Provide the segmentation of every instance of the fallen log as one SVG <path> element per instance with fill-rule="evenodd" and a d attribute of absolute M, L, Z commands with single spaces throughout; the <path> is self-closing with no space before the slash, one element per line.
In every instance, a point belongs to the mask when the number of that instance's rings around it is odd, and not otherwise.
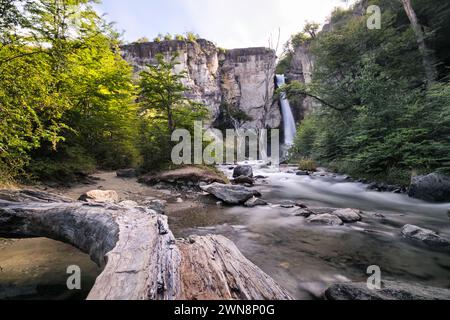
<path fill-rule="evenodd" d="M 90 255 L 92 260 L 104 268 L 88 296 L 89 300 L 174 300 L 207 299 L 267 299 L 280 300 L 291 299 L 288 293 L 266 274 L 243 256 L 231 241 L 221 236 L 192 237 L 185 240 L 176 240 L 168 226 L 166 217 L 144 207 L 126 207 L 114 204 L 72 202 L 58 196 L 48 195 L 48 202 L 44 193 L 39 193 L 39 197 L 29 196 L 23 192 L 1 191 L 0 196 L 0 236 L 20 238 L 29 237 L 46 237 L 71 244 Z"/>

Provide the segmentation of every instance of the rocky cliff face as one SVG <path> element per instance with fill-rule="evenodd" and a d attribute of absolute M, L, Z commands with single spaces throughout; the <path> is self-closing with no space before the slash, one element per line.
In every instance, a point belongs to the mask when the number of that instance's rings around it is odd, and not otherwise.
<path fill-rule="evenodd" d="M 210 110 L 212 118 L 210 122 L 216 124 L 223 116 L 226 106 L 242 112 L 246 115 L 246 119 L 241 124 L 241 128 L 278 128 L 281 121 L 281 115 L 277 105 L 272 105 L 272 99 L 274 88 L 273 78 L 276 62 L 276 56 L 274 51 L 266 48 L 254 48 L 227 50 L 218 49 L 214 44 L 206 40 L 200 39 L 195 42 L 174 40 L 157 43 L 138 43 L 122 46 L 123 57 L 132 64 L 137 72 L 142 69 L 148 64 L 155 63 L 155 55 L 160 54 L 164 55 L 168 60 L 173 54 L 178 53 L 176 72 L 186 71 L 187 75 L 184 83 L 189 89 L 187 96 L 192 99 L 205 103 Z"/>
<path fill-rule="evenodd" d="M 315 61 L 310 49 L 310 42 L 306 42 L 296 48 L 293 55 L 290 66 L 286 75 L 288 83 L 295 80 L 307 84 L 312 81 L 312 76 L 314 64 Z M 293 110 L 296 120 L 299 121 L 303 120 L 306 115 L 311 112 L 316 104 L 314 100 L 310 97 L 306 97 L 298 100 L 291 101 L 291 106 Z"/>

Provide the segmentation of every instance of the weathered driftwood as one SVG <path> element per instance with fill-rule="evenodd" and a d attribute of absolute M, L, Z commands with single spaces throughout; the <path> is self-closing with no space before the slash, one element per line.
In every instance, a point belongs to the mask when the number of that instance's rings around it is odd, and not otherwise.
<path fill-rule="evenodd" d="M 165 300 L 188 299 L 290 299 L 290 295 L 261 270 L 243 256 L 232 242 L 221 236 L 193 237 L 187 240 L 176 240 L 167 225 L 167 217 L 142 207 L 130 208 L 112 204 L 92 204 L 72 201 L 49 194 L 47 202 L 45 194 L 30 196 L 22 192 L 0 192 L 0 236 L 15 237 L 46 237 L 72 244 L 90 255 L 93 260 L 104 268 L 89 295 L 88 299 L 99 300 Z"/>

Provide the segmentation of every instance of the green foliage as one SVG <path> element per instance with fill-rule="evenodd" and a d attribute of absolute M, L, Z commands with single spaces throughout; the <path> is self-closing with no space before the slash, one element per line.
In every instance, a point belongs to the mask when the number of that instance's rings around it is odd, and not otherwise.
<path fill-rule="evenodd" d="M 291 52 L 289 52 L 283 56 L 279 61 L 276 67 L 276 74 L 286 74 L 291 65 L 291 64 L 293 57 L 293 53 Z"/>
<path fill-rule="evenodd" d="M 135 42 L 138 43 L 146 43 L 151 41 L 146 37 L 142 37 L 140 38 Z"/>
<path fill-rule="evenodd" d="M 190 100 L 185 97 L 185 92 L 187 89 L 183 84 L 183 80 L 187 74 L 183 73 L 175 73 L 174 69 L 177 64 L 177 55 L 175 55 L 167 62 L 162 55 L 157 55 L 157 64 L 148 66 L 141 74 L 140 89 L 141 120 L 140 131 L 140 146 L 143 157 L 143 169 L 147 171 L 155 170 L 164 166 L 170 161 L 171 151 L 174 145 L 170 138 L 175 129 L 186 129 L 193 133 L 194 129 L 194 121 L 203 121 L 208 115 L 207 109 L 203 105 Z"/>
<path fill-rule="evenodd" d="M 188 41 L 195 42 L 200 38 L 199 34 L 195 33 L 191 31 L 190 32 L 186 32 L 185 36 Z"/>
<path fill-rule="evenodd" d="M 237 129 L 241 127 L 243 123 L 248 122 L 253 120 L 248 114 L 241 110 L 237 106 L 230 104 L 226 103 L 222 103 L 220 107 L 220 114 L 216 122 L 214 127 L 220 130 L 224 131 L 227 129 L 233 128 Z"/>
<path fill-rule="evenodd" d="M 295 82 L 283 88 L 289 98 L 309 96 L 315 97 L 323 105 L 306 118 L 300 126 L 293 151 L 295 157 L 310 157 L 333 169 L 361 177 L 401 184 L 408 184 L 412 172 L 427 173 L 437 170 L 449 173 L 450 133 L 450 83 L 443 82 L 427 87 L 423 85 L 425 77 L 416 40 L 400 2 L 380 0 L 368 2 L 383 6 L 383 29 L 367 31 L 366 18 L 338 10 L 332 17 L 333 31 L 319 34 L 311 43 L 316 60 L 312 83 L 307 86 Z M 426 6 L 422 0 L 419 5 Z M 450 10 L 446 13 L 450 19 Z"/>
<path fill-rule="evenodd" d="M 96 160 L 91 156 L 80 146 L 75 146 L 61 145 L 57 152 L 52 152 L 49 154 L 42 157 L 35 157 L 26 168 L 27 175 L 21 179 L 31 183 L 37 179 L 46 182 L 54 182 L 64 184 L 75 182 L 82 179 L 86 175 L 94 172 L 96 168 Z"/>
<path fill-rule="evenodd" d="M 313 159 L 309 158 L 301 158 L 299 162 L 299 164 L 298 169 L 304 171 L 313 171 L 313 172 L 317 170 L 317 165 L 315 161 Z"/>
<path fill-rule="evenodd" d="M 164 41 L 169 41 L 173 40 L 173 36 L 169 33 L 167 33 L 164 37 Z"/>
<path fill-rule="evenodd" d="M 185 37 L 183 35 L 179 34 L 175 34 L 174 38 L 176 39 L 174 40 L 180 41 L 184 41 L 185 39 Z"/>
<path fill-rule="evenodd" d="M 16 10 L 11 11 L 16 18 L 1 19 L 1 23 L 9 26 L 0 30 L 0 108 L 1 112 L 0 127 L 0 169 L 13 177 L 27 176 L 29 172 L 41 178 L 48 178 L 48 172 L 59 172 L 61 176 L 70 177 L 72 172 L 84 169 L 91 171 L 92 167 L 115 168 L 132 164 L 137 160 L 137 149 L 133 146 L 137 131 L 134 125 L 136 117 L 131 67 L 120 57 L 117 35 L 95 12 L 88 0 L 39 0 L 10 2 Z"/>

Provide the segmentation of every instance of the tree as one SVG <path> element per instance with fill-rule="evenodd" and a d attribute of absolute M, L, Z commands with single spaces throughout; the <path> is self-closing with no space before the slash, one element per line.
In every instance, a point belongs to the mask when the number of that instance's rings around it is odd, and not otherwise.
<path fill-rule="evenodd" d="M 0 7 L 2 11 L 1 23 L 9 27 L 0 30 L 2 41 L 0 49 L 0 108 L 1 112 L 0 127 L 0 171 L 6 171 L 14 176 L 31 172 L 41 177 L 51 176 L 66 179 L 65 175 L 97 166 L 110 168 L 128 165 L 134 161 L 136 154 L 133 144 L 136 115 L 131 67 L 121 58 L 117 33 L 98 16 L 88 0 L 56 0 L 10 1 L 3 0 Z"/>
<path fill-rule="evenodd" d="M 425 71 L 427 83 L 429 84 L 433 83 L 436 80 L 437 74 L 435 63 L 432 51 L 427 47 L 425 33 L 422 26 L 419 22 L 415 11 L 412 5 L 411 0 L 401 0 L 405 11 L 411 23 L 412 28 L 414 31 L 417 40 L 418 46 L 422 56 L 422 63 Z"/>
<path fill-rule="evenodd" d="M 153 65 L 149 65 L 140 75 L 140 96 L 139 100 L 141 107 L 141 139 L 140 146 L 143 156 L 143 166 L 144 170 L 153 170 L 167 164 L 170 160 L 171 152 L 173 144 L 171 140 L 171 135 L 175 129 L 185 129 L 193 134 L 194 130 L 194 122 L 203 120 L 207 117 L 208 112 L 204 105 L 190 100 L 186 98 L 185 94 L 188 89 L 183 84 L 183 80 L 186 76 L 186 72 L 175 73 L 174 69 L 177 64 L 177 55 L 173 55 L 167 62 L 161 54 L 156 56 L 157 63 Z"/>
<path fill-rule="evenodd" d="M 309 34 L 309 35 L 312 39 L 316 38 L 318 30 L 319 30 L 320 26 L 318 23 L 311 22 L 307 22 L 303 30 L 303 33 Z"/>
<path fill-rule="evenodd" d="M 163 56 L 160 54 L 156 56 L 157 61 L 157 65 L 147 65 L 148 69 L 140 73 L 141 79 L 140 85 L 141 89 L 140 96 L 144 113 L 150 110 L 156 110 L 165 113 L 168 125 L 168 129 L 171 133 L 175 130 L 175 126 L 173 114 L 173 109 L 177 106 L 187 101 L 183 93 L 188 89 L 181 83 L 187 74 L 184 72 L 177 74 L 173 72 L 174 68 L 178 63 L 176 62 L 177 56 L 175 55 L 168 61 L 165 60 Z"/>
<path fill-rule="evenodd" d="M 428 83 L 427 87 L 423 89 L 424 69 L 421 63 L 417 64 L 423 56 L 417 45 L 417 38 L 412 29 L 400 1 L 372 0 L 368 3 L 383 6 L 383 29 L 367 32 L 366 17 L 349 10 L 337 10 L 331 18 L 332 30 L 317 34 L 315 39 L 311 39 L 311 46 L 315 61 L 312 84 L 306 85 L 295 81 L 284 88 L 289 97 L 301 97 L 308 94 L 322 102 L 300 125 L 294 149 L 299 157 L 311 157 L 328 168 L 363 178 L 407 185 L 413 172 L 428 173 L 435 171 L 449 172 L 448 156 L 450 145 L 447 132 L 450 125 L 448 102 L 449 94 L 448 83 Z M 421 18 L 428 22 L 436 11 L 433 1 L 419 1 L 418 6 Z M 445 38 L 445 24 L 434 21 L 436 39 Z M 443 14 L 450 19 L 450 11 L 441 10 Z M 444 45 L 437 43 L 443 52 Z"/>

